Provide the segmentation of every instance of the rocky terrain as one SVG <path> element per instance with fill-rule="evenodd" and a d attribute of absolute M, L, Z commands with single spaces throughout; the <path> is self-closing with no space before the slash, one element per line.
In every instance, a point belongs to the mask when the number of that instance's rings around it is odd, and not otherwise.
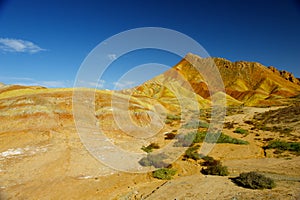
<path fill-rule="evenodd" d="M 299 116 L 300 104 L 300 89 L 299 80 L 286 71 L 279 71 L 273 67 L 268 68 L 258 63 L 240 61 L 233 62 L 220 58 L 213 58 L 224 83 L 224 91 L 219 91 L 217 85 L 208 86 L 207 77 L 216 78 L 213 73 L 199 74 L 196 66 L 211 64 L 211 59 L 201 59 L 194 55 L 190 54 L 167 72 L 135 88 L 122 91 L 115 91 L 80 89 L 50 89 L 38 86 L 34 87 L 0 84 L 0 199 L 150 199 L 300 199 L 300 161 L 299 152 L 300 120 Z M 146 154 L 142 149 L 154 142 L 159 148 L 152 151 L 158 151 L 173 141 L 177 141 L 181 132 L 187 133 L 196 132 L 201 134 L 206 131 L 212 119 L 212 101 L 215 97 L 217 104 L 226 106 L 226 115 L 224 119 L 223 140 L 216 144 L 208 155 L 221 161 L 223 165 L 228 167 L 229 176 L 219 176 L 205 175 L 200 172 L 203 167 L 203 159 L 194 159 L 185 155 L 180 156 L 171 166 L 177 172 L 170 181 L 154 178 L 152 172 L 144 173 L 131 173 L 119 171 L 103 164 L 90 153 L 82 142 L 78 131 L 81 127 L 87 134 L 94 133 L 99 127 L 112 143 L 128 151 Z M 273 189 L 255 190 L 239 187 L 230 178 L 249 171 L 257 171 L 275 180 L 277 186 Z M 93 140 L 88 144 L 100 146 L 103 151 L 110 152 L 99 141 Z M 154 134 L 147 137 L 148 125 L 154 121 Z M 121 157 L 117 157 L 112 161 L 130 165 L 131 160 L 124 161 Z M 190 98 L 194 98 L 201 112 L 195 112 L 195 105 L 190 103 Z M 192 123 L 194 119 L 202 121 L 200 125 Z M 194 143 L 203 147 L 203 139 Z M 116 119 L 119 115 L 122 123 L 121 128 Z M 76 101 L 74 104 L 74 96 L 77 92 Z M 137 129 L 138 125 L 144 129 Z"/>

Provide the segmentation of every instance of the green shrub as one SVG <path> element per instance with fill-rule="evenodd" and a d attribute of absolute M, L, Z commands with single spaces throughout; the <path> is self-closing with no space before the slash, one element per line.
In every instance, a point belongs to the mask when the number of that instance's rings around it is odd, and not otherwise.
<path fill-rule="evenodd" d="M 206 136 L 206 132 L 197 132 L 195 135 L 193 142 L 194 143 L 198 143 L 203 142 Z"/>
<path fill-rule="evenodd" d="M 222 133 L 221 134 L 219 138 L 218 137 L 217 143 L 229 143 L 236 144 L 240 144 L 244 145 L 249 144 L 249 142 L 235 138 L 233 138 L 229 136 Z"/>
<path fill-rule="evenodd" d="M 266 131 L 277 132 L 284 134 L 288 134 L 287 135 L 291 133 L 293 130 L 294 129 L 289 127 L 273 126 L 268 126 L 265 124 L 256 122 L 258 123 L 252 125 L 254 125 L 254 128 L 256 128 L 260 130 Z"/>
<path fill-rule="evenodd" d="M 200 154 L 198 154 L 198 150 L 200 147 L 200 145 L 198 145 L 190 147 L 186 150 L 185 155 L 184 157 L 186 158 L 190 158 L 195 160 L 199 160 L 200 158 Z"/>
<path fill-rule="evenodd" d="M 174 169 L 164 168 L 160 168 L 162 169 L 155 170 L 152 174 L 153 177 L 156 178 L 164 180 L 169 180 L 176 174 L 176 170 Z"/>
<path fill-rule="evenodd" d="M 180 134 L 177 138 L 178 140 L 175 144 L 175 146 L 187 147 L 193 145 L 193 144 L 203 142 L 206 135 L 206 132 L 191 132 L 185 135 Z"/>
<path fill-rule="evenodd" d="M 165 120 L 165 124 L 170 124 L 174 121 L 176 121 L 181 120 L 181 116 L 169 114 L 168 113 Z"/>
<path fill-rule="evenodd" d="M 239 127 L 235 129 L 234 132 L 234 133 L 243 134 L 247 134 L 248 132 L 248 131 Z"/>
<path fill-rule="evenodd" d="M 233 177 L 233 182 L 234 182 L 238 185 L 246 188 L 257 189 L 271 189 L 275 187 L 275 185 L 274 181 L 270 178 L 266 177 L 263 175 L 256 172 L 251 172 L 247 173 L 241 173 L 238 177 L 234 178 Z"/>
<path fill-rule="evenodd" d="M 183 125 L 182 127 L 188 129 L 193 129 L 204 128 L 208 128 L 209 126 L 209 124 L 205 122 L 201 121 L 193 121 L 189 122 Z"/>
<path fill-rule="evenodd" d="M 234 127 L 234 123 L 232 122 L 228 122 L 224 123 L 224 128 L 229 129 L 235 128 Z"/>
<path fill-rule="evenodd" d="M 264 126 L 259 126 L 259 129 L 265 131 L 272 131 L 272 128 L 268 126 L 262 125 Z"/>
<path fill-rule="evenodd" d="M 202 168 L 201 173 L 205 174 L 206 175 L 214 175 L 225 176 L 229 175 L 229 174 L 228 170 L 226 166 L 222 166 L 221 162 L 218 160 L 213 159 L 215 158 L 208 156 L 204 156 L 206 157 L 201 158 L 205 161 L 200 165 L 208 167 L 206 169 Z"/>
<path fill-rule="evenodd" d="M 147 146 L 143 146 L 141 149 L 146 152 L 148 153 L 152 152 L 153 149 L 159 149 L 160 148 L 158 144 L 154 143 L 151 143 L 151 144 Z"/>
<path fill-rule="evenodd" d="M 253 125 L 254 123 L 254 122 L 250 120 L 247 120 L 243 122 L 247 123 L 245 124 Z"/>
<path fill-rule="evenodd" d="M 159 154 L 157 154 L 151 155 L 153 154 L 148 154 L 147 157 L 142 158 L 139 162 L 140 165 L 145 166 L 153 166 L 157 168 L 162 168 L 170 166 L 171 165 L 163 161 L 165 159 L 169 157 L 162 153 Z"/>
<path fill-rule="evenodd" d="M 169 114 L 166 116 L 166 119 L 171 120 L 181 120 L 181 116 Z"/>
<path fill-rule="evenodd" d="M 292 132 L 294 130 L 292 128 L 286 127 L 284 128 L 282 128 L 279 132 L 281 133 L 288 134 Z"/>
<path fill-rule="evenodd" d="M 166 141 L 167 140 L 171 140 L 175 138 L 176 136 L 176 134 L 172 133 L 166 133 L 165 136 Z"/>
<path fill-rule="evenodd" d="M 287 142 L 278 140 L 274 140 L 270 142 L 269 143 L 266 147 L 263 148 L 268 149 L 274 149 L 284 151 L 286 150 L 291 151 L 298 153 L 300 153 L 300 142 Z"/>
<path fill-rule="evenodd" d="M 212 175 L 225 176 L 229 175 L 228 168 L 226 166 L 222 166 L 222 164 L 221 163 L 217 161 L 216 163 L 217 163 L 216 165 L 208 166 L 205 170 L 204 167 L 201 171 L 203 174 L 208 175 Z"/>
<path fill-rule="evenodd" d="M 208 128 L 209 126 L 209 124 L 204 122 L 200 122 L 199 127 L 200 128 Z"/>
<path fill-rule="evenodd" d="M 218 160 L 213 159 L 215 158 L 208 156 L 206 156 L 202 158 L 204 161 L 201 165 L 204 166 L 212 166 L 220 164 L 220 161 Z"/>
<path fill-rule="evenodd" d="M 185 135 L 181 134 L 177 136 L 178 141 L 174 143 L 175 146 L 180 147 L 187 147 L 193 144 L 194 139 L 196 134 L 195 132 L 190 132 L 192 133 L 189 133 Z"/>
<path fill-rule="evenodd" d="M 167 119 L 163 122 L 165 122 L 165 124 L 170 124 L 174 121 L 173 120 Z"/>
<path fill-rule="evenodd" d="M 204 141 L 205 138 L 207 133 L 205 132 L 192 132 L 185 135 L 180 135 L 176 138 L 179 140 L 175 143 L 175 146 L 180 146 L 187 147 L 196 143 L 200 143 Z M 216 141 L 216 143 L 224 143 L 243 144 L 241 145 L 250 144 L 246 141 L 235 138 L 233 138 L 229 136 L 222 133 L 220 135 L 218 134 L 210 134 L 207 139 L 207 142 L 212 142 Z M 218 140 L 217 138 L 218 136 Z"/>
<path fill-rule="evenodd" d="M 194 129 L 198 128 L 199 124 L 199 122 L 197 121 L 192 121 L 190 122 L 189 122 L 183 125 L 182 127 L 185 128 L 190 129 Z"/>

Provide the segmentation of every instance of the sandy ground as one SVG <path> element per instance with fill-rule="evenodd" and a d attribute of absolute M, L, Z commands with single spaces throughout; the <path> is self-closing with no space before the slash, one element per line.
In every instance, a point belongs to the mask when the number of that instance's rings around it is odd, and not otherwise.
<path fill-rule="evenodd" d="M 300 199 L 300 158 L 293 155 L 287 157 L 277 158 L 265 155 L 262 149 L 262 141 L 253 139 L 259 137 L 269 137 L 275 134 L 267 132 L 255 131 L 246 136 L 239 135 L 230 130 L 224 130 L 225 134 L 249 141 L 250 145 L 217 144 L 209 155 L 222 160 L 223 164 L 229 167 L 230 177 L 205 176 L 200 173 L 201 166 L 192 160 L 184 161 L 180 159 L 172 165 L 178 171 L 174 179 L 168 181 L 155 179 L 148 173 L 139 174 L 118 172 L 102 164 L 92 156 L 88 152 L 82 144 L 77 134 L 72 121 L 67 117 L 63 119 L 50 118 L 48 122 L 44 131 L 41 126 L 35 130 L 36 124 L 29 120 L 21 121 L 15 127 L 25 127 L 29 129 L 17 129 L 11 128 L 7 131 L 2 131 L 6 128 L 2 126 L 0 134 L 0 199 L 77 199 L 157 199 L 213 199 L 243 200 L 252 199 L 274 199 L 283 200 Z M 272 177 L 276 181 L 277 187 L 271 190 L 254 190 L 242 188 L 234 184 L 229 178 L 236 176 L 241 172 L 258 171 Z M 225 121 L 233 121 L 238 126 L 249 129 L 249 125 L 245 124 L 244 120 L 251 118 L 255 112 L 263 112 L 271 108 L 246 108 L 243 114 L 228 116 Z M 140 143 L 131 143 L 130 148 L 140 148 Z M 63 126 L 56 122 L 64 120 Z M 43 122 L 44 118 L 40 117 L 35 118 Z M 175 127 L 169 127 L 170 131 Z M 258 132 L 260 136 L 255 136 Z"/>

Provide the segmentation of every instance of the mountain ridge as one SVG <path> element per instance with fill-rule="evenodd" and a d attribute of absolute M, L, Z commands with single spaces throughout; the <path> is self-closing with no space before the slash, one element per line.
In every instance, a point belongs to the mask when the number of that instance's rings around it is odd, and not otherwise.
<path fill-rule="evenodd" d="M 207 64 L 216 66 L 222 78 L 227 98 L 235 99 L 234 104 L 243 104 L 249 106 L 260 106 L 279 105 L 284 104 L 283 100 L 300 94 L 300 84 L 293 74 L 286 71 L 280 71 L 273 67 L 267 67 L 257 62 L 238 61 L 232 62 L 223 58 L 201 58 L 198 56 L 190 53 L 171 69 L 135 88 L 127 90 L 127 92 L 137 96 L 146 94 L 158 99 L 162 99 L 162 96 L 157 97 L 157 94 L 168 93 L 173 93 L 161 85 L 177 79 L 183 79 L 186 81 L 181 81 L 182 85 L 181 86 L 185 88 L 191 86 L 192 90 L 196 95 L 198 99 L 208 100 L 210 96 L 216 92 L 221 92 L 208 87 L 207 82 L 199 72 L 196 65 Z M 211 78 L 215 78 L 213 74 Z M 176 87 L 180 87 L 178 84 Z"/>

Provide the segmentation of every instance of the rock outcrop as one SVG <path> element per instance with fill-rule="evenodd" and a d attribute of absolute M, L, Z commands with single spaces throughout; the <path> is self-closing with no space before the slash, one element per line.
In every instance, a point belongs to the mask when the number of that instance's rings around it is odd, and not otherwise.
<path fill-rule="evenodd" d="M 295 76 L 291 73 L 287 71 L 283 70 L 279 70 L 272 66 L 271 66 L 267 68 L 271 69 L 270 70 L 278 75 L 279 75 L 285 79 L 293 83 L 300 85 L 300 81 L 299 78 L 293 77 Z"/>

